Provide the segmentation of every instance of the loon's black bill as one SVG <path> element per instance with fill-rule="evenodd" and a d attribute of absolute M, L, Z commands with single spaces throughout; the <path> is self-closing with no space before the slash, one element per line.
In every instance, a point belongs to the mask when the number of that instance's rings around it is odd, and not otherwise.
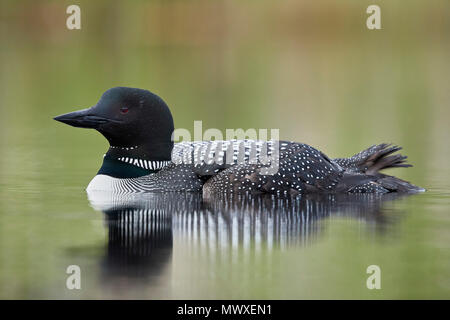
<path fill-rule="evenodd" d="M 112 121 L 109 119 L 94 115 L 88 113 L 90 109 L 81 110 L 64 114 L 53 118 L 56 120 L 75 127 L 86 128 L 94 128 L 94 129 L 99 127 L 99 125 L 104 124 Z"/>

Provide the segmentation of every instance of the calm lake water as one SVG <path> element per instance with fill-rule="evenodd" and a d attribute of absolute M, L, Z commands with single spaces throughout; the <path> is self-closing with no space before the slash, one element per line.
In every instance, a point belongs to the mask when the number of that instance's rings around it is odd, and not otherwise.
<path fill-rule="evenodd" d="M 450 298 L 449 201 L 448 182 L 441 177 L 433 182 L 435 187 L 425 193 L 407 196 L 345 195 L 304 196 L 293 198 L 277 198 L 269 196 L 204 199 L 199 195 L 179 193 L 132 195 L 127 196 L 101 193 L 86 194 L 78 182 L 67 184 L 57 178 L 59 170 L 27 170 L 19 175 L 3 173 L 0 214 L 1 237 L 0 248 L 0 297 L 5 298 L 54 298 L 58 299 L 101 298 L 197 298 L 201 299 L 224 298 L 273 298 L 277 299 L 318 298 Z M 77 264 L 81 269 L 81 290 L 67 290 L 66 285 L 66 267 Z M 368 265 L 379 265 L 382 277 L 380 290 L 367 290 L 366 284 Z M 39 174 L 47 181 L 46 188 L 36 187 Z M 25 172 L 29 175 L 25 182 L 17 183 Z M 66 172 L 76 181 L 75 176 L 82 172 Z"/>
<path fill-rule="evenodd" d="M 407 13 L 402 2 L 382 2 L 382 30 L 369 31 L 365 25 L 367 3 L 347 0 L 316 3 L 309 1 L 177 1 L 80 1 L 83 29 L 69 32 L 66 27 L 66 4 L 53 1 L 3 1 L 0 9 L 0 299 L 163 298 L 246 298 L 277 299 L 344 298 L 383 299 L 450 298 L 450 110 L 449 1 L 409 1 Z M 291 199 L 261 198 L 205 199 L 193 194 L 173 194 L 134 196 L 86 194 L 85 188 L 100 166 L 108 143 L 96 132 L 72 128 L 51 120 L 56 115 L 94 105 L 104 90 L 119 85 L 148 89 L 162 96 L 172 110 L 176 128 L 193 129 L 194 120 L 203 120 L 203 128 L 280 129 L 280 139 L 309 143 L 331 157 L 350 156 L 375 143 L 391 142 L 402 146 L 413 168 L 386 171 L 427 189 L 425 193 L 408 196 L 305 196 Z M 72 264 L 81 267 L 81 290 L 66 289 L 66 268 Z M 366 288 L 367 266 L 376 265 L 381 269 L 381 290 L 370 290 Z"/>

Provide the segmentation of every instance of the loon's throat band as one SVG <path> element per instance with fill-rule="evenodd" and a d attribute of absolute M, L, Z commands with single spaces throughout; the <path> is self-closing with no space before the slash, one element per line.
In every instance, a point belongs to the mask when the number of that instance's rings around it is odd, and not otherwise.
<path fill-rule="evenodd" d="M 119 160 L 107 155 L 105 155 L 102 166 L 97 174 L 107 175 L 116 178 L 134 178 L 143 176 L 158 172 L 162 168 L 156 169 L 146 169 L 139 166 L 135 165 Z"/>

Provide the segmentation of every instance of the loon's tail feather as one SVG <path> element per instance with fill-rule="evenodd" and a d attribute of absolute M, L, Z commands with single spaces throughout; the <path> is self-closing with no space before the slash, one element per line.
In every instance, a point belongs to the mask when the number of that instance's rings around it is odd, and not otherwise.
<path fill-rule="evenodd" d="M 399 154 L 391 155 L 394 153 L 402 149 L 401 147 L 389 144 L 383 143 L 382 144 L 374 145 L 360 152 L 349 158 L 334 159 L 334 161 L 346 169 L 348 169 L 369 175 L 374 175 L 383 169 L 401 167 L 411 167 L 411 164 L 406 163 L 407 156 Z"/>
<path fill-rule="evenodd" d="M 357 173 L 345 173 L 341 181 L 337 186 L 337 191 L 341 192 L 356 193 L 416 193 L 425 191 L 425 189 L 393 176 L 386 175 L 378 173 L 376 176 L 368 175 Z"/>
<path fill-rule="evenodd" d="M 407 193 L 411 193 L 422 192 L 426 190 L 418 186 L 412 184 L 404 180 L 391 176 L 386 175 L 382 175 L 382 177 L 375 182 L 379 184 L 379 185 L 390 192 Z"/>
<path fill-rule="evenodd" d="M 397 146 L 393 146 L 389 144 L 382 144 L 375 146 L 375 151 L 371 154 L 368 155 L 362 164 L 366 174 L 371 175 L 375 174 L 379 171 L 383 169 L 399 167 L 411 167 L 412 165 L 406 163 L 407 156 L 399 154 L 391 155 L 394 153 L 402 149 L 401 147 Z"/>
<path fill-rule="evenodd" d="M 409 193 L 422 192 L 426 190 L 401 179 L 380 173 L 379 171 L 388 168 L 411 167 L 411 164 L 406 163 L 407 157 L 400 154 L 393 154 L 403 148 L 390 144 L 382 143 L 383 144 L 374 145 L 360 152 L 349 158 L 334 159 L 334 161 L 346 170 L 340 186 L 345 188 L 350 187 L 347 191 L 351 193 L 369 192 L 389 193 L 387 192 Z"/>

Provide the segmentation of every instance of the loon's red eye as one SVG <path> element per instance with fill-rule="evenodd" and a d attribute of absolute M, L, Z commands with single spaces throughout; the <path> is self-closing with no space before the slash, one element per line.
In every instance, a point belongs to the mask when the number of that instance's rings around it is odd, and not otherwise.
<path fill-rule="evenodd" d="M 121 107 L 120 110 L 122 114 L 124 114 L 128 113 L 129 109 L 128 107 Z"/>

